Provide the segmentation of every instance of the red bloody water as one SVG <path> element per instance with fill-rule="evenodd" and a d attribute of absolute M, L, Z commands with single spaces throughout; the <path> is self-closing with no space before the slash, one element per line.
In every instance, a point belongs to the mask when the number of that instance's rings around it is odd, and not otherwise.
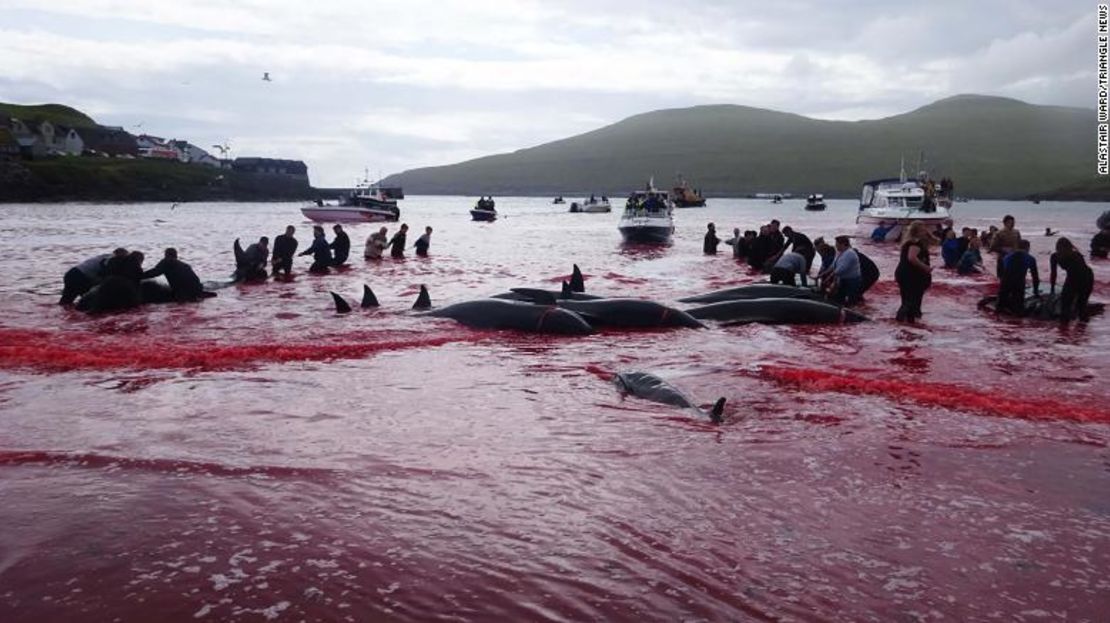
<path fill-rule="evenodd" d="M 993 280 L 937 271 L 920 326 L 896 325 L 895 249 L 859 242 L 885 272 L 863 309 L 875 322 L 827 327 L 758 326 L 646 332 L 608 331 L 584 338 L 475 331 L 407 311 L 423 283 L 439 305 L 529 285 L 556 288 L 577 261 L 592 292 L 667 300 L 758 279 L 728 256 L 703 257 L 700 238 L 711 219 L 723 233 L 777 217 L 813 237 L 855 231 L 853 203 L 834 201 L 824 214 L 805 213 L 800 204 L 711 199 L 709 208 L 681 210 L 673 247 L 633 250 L 620 246 L 616 215 L 569 214 L 544 200 L 501 199 L 502 220 L 485 225 L 468 221 L 469 199 L 416 197 L 402 203 L 412 242 L 425 225 L 433 225 L 432 258 L 364 264 L 360 244 L 376 226 L 350 226 L 356 254 L 348 271 L 311 277 L 302 257 L 294 281 L 229 287 L 202 304 L 159 307 L 93 318 L 56 306 L 61 274 L 74 262 L 121 245 L 148 251 L 148 266 L 171 244 L 208 280 L 223 280 L 230 271 L 232 239 L 275 235 L 292 222 L 304 247 L 311 234 L 292 204 L 2 206 L 0 317 L 0 621 L 517 620 L 1104 620 L 1110 609 L 1110 394 L 1106 381 L 1110 317 L 1074 325 L 998 319 L 974 308 Z M 1039 235 L 1050 224 L 1085 248 L 1101 205 L 976 202 L 959 206 L 957 225 L 988 226 L 1009 211 L 1032 242 L 1044 273 L 1052 240 Z M 725 424 L 713 427 L 691 413 L 619 395 L 609 378 L 624 370 L 654 371 L 705 405 L 726 396 Z M 359 300 L 363 282 L 376 291 L 381 309 L 336 315 L 328 290 Z M 1110 264 L 1096 263 L 1096 300 L 1110 298 Z"/>

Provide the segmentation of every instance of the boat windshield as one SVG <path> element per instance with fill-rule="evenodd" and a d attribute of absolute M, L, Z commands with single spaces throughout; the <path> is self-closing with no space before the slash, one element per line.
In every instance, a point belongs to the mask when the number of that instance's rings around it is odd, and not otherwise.
<path fill-rule="evenodd" d="M 665 215 L 669 211 L 668 207 L 666 194 L 659 192 L 636 192 L 631 195 L 626 204 L 626 213 L 630 213 L 636 215 Z"/>

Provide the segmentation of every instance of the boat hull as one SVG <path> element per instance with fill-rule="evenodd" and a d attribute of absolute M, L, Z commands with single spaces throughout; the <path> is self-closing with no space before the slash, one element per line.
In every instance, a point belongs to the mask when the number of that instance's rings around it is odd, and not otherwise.
<path fill-rule="evenodd" d="M 303 215 L 310 220 L 317 222 L 390 222 L 399 220 L 399 211 L 395 212 L 391 210 L 371 208 L 360 206 L 310 206 L 301 209 Z"/>
<path fill-rule="evenodd" d="M 704 207 L 706 203 L 705 199 L 693 200 L 675 199 L 674 204 L 676 208 Z"/>
<path fill-rule="evenodd" d="M 822 203 L 810 204 L 806 203 L 805 210 L 810 211 L 822 211 L 826 209 L 826 204 Z"/>
<path fill-rule="evenodd" d="M 622 221 L 618 228 L 625 243 L 654 244 L 666 244 L 670 241 L 674 231 L 674 224 L 633 222 Z"/>
<path fill-rule="evenodd" d="M 495 221 L 497 217 L 497 212 L 494 211 L 473 209 L 469 211 L 471 216 L 474 221 L 481 221 L 488 222 Z"/>
<path fill-rule="evenodd" d="M 898 210 L 876 209 L 862 209 L 857 216 L 856 223 L 860 225 L 873 225 L 892 224 L 907 225 L 915 221 L 919 221 L 926 224 L 935 224 L 942 223 L 951 218 L 950 210 L 938 207 L 935 211 L 931 212 Z"/>

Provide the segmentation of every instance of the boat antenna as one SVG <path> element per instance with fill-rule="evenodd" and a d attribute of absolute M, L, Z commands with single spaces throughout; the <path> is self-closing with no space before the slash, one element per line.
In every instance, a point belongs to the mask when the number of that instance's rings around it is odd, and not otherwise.
<path fill-rule="evenodd" d="M 904 155 L 901 156 L 900 175 L 900 183 L 905 183 L 907 180 L 906 174 L 905 172 Z"/>

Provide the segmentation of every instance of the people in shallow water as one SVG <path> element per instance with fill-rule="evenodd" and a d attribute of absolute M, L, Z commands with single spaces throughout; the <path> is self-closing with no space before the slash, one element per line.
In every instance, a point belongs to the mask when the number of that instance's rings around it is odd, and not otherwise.
<path fill-rule="evenodd" d="M 941 255 L 945 268 L 955 268 L 959 261 L 960 257 L 960 243 L 953 230 L 949 229 L 945 232 L 945 237 L 941 245 Z"/>
<path fill-rule="evenodd" d="M 703 253 L 707 255 L 717 255 L 718 246 L 721 241 L 716 233 L 714 222 L 707 225 L 707 231 L 704 238 L 703 249 Z"/>
<path fill-rule="evenodd" d="M 419 237 L 414 244 L 414 246 L 417 256 L 423 257 L 427 257 L 430 244 L 430 238 L 433 230 L 431 226 L 426 226 L 425 232 Z"/>
<path fill-rule="evenodd" d="M 1003 228 L 993 234 L 990 245 L 988 249 L 997 254 L 996 269 L 996 276 L 1002 279 L 1003 263 L 1004 258 L 1018 248 L 1018 244 L 1022 239 L 1020 231 L 1015 228 L 1015 218 L 1011 215 L 1006 215 L 1003 219 Z"/>
<path fill-rule="evenodd" d="M 898 321 L 914 322 L 922 316 L 922 306 L 924 294 L 931 285 L 931 276 L 932 268 L 930 264 L 929 247 L 931 238 L 924 224 L 914 220 L 906 230 L 906 236 L 901 246 L 899 260 L 895 273 L 895 279 L 899 287 L 901 304 L 895 316 Z"/>
<path fill-rule="evenodd" d="M 330 246 L 333 252 L 333 256 L 332 265 L 337 266 L 345 264 L 349 256 L 350 246 L 350 239 L 340 224 L 336 224 L 333 228 L 335 236 Z"/>
<path fill-rule="evenodd" d="M 80 296 L 102 281 L 106 274 L 106 263 L 113 256 L 109 254 L 101 254 L 87 259 L 69 269 L 63 276 L 63 292 L 59 304 L 64 305 L 71 305 Z"/>
<path fill-rule="evenodd" d="M 119 248 L 114 251 L 113 256 L 106 261 L 105 266 L 105 277 L 112 276 L 122 278 L 136 285 L 140 282 L 143 270 L 142 265 L 145 257 L 143 253 L 136 251 L 129 252 L 125 249 Z"/>
<path fill-rule="evenodd" d="M 864 295 L 879 279 L 881 274 L 876 264 L 866 255 L 857 249 L 856 252 L 860 263 L 861 277 L 861 284 L 857 301 L 862 301 Z"/>
<path fill-rule="evenodd" d="M 856 250 L 851 247 L 849 236 L 840 235 L 835 238 L 835 246 L 837 253 L 832 265 L 832 274 L 833 278 L 832 293 L 833 300 L 841 304 L 853 305 L 858 302 L 862 288 L 862 276 L 860 260 Z"/>
<path fill-rule="evenodd" d="M 1054 293 L 1057 279 L 1057 267 L 1062 268 L 1067 274 L 1061 290 L 1060 303 L 1060 320 L 1067 323 L 1075 315 L 1081 321 L 1088 320 L 1088 302 L 1094 286 L 1094 273 L 1084 260 L 1081 254 L 1068 238 L 1062 237 L 1057 240 L 1055 252 L 1050 256 L 1050 293 Z"/>
<path fill-rule="evenodd" d="M 873 242 L 882 242 L 886 241 L 888 235 L 897 225 L 896 221 L 895 223 L 881 223 L 872 230 L 870 237 Z"/>
<path fill-rule="evenodd" d="M 836 253 L 835 248 L 827 243 L 823 237 L 818 237 L 814 242 L 814 247 L 817 254 L 822 260 L 821 267 L 817 276 L 818 283 L 820 288 L 825 290 L 832 278 L 832 265 L 835 260 Z"/>
<path fill-rule="evenodd" d="M 144 272 L 141 278 L 146 279 L 164 275 L 170 287 L 173 298 L 178 302 L 193 302 L 205 297 L 202 284 L 190 265 L 180 260 L 176 249 L 171 247 L 164 250 L 164 258 L 156 264 L 154 268 Z"/>
<path fill-rule="evenodd" d="M 979 238 L 974 236 L 969 239 L 968 248 L 962 255 L 957 265 L 957 272 L 961 275 L 965 275 L 983 272 L 985 270 L 980 250 L 981 244 Z"/>
<path fill-rule="evenodd" d="M 275 237 L 271 257 L 271 274 L 276 277 L 281 271 L 288 277 L 291 273 L 292 263 L 298 246 L 298 242 L 294 236 L 295 228 L 291 224 L 285 228 L 285 233 Z"/>
<path fill-rule="evenodd" d="M 313 258 L 313 263 L 309 269 L 309 273 L 321 274 L 328 273 L 333 262 L 333 258 L 331 252 L 331 248 L 326 238 L 326 235 L 322 226 L 316 225 L 313 229 L 314 238 L 312 243 L 309 248 L 298 255 L 303 256 L 311 255 Z"/>
<path fill-rule="evenodd" d="M 368 260 L 377 260 L 381 259 L 384 249 L 388 246 L 387 227 L 383 226 L 378 231 L 373 233 L 367 238 L 364 251 L 364 258 Z"/>
<path fill-rule="evenodd" d="M 815 255 L 815 250 L 813 244 L 809 237 L 802 233 L 794 230 L 789 226 L 782 228 L 782 233 L 784 237 L 784 244 L 783 251 L 789 249 L 802 255 L 806 260 L 806 271 L 808 273 L 812 266 Z"/>
<path fill-rule="evenodd" d="M 766 272 L 766 263 L 778 252 L 772 253 L 773 241 L 769 233 L 770 229 L 769 225 L 765 225 L 760 227 L 759 233 L 752 242 L 749 248 L 748 257 L 748 263 L 751 268 Z"/>
<path fill-rule="evenodd" d="M 391 257 L 396 258 L 403 258 L 407 235 L 408 228 L 407 224 L 402 224 L 399 230 L 391 239 L 389 243 Z"/>
<path fill-rule="evenodd" d="M 1002 272 L 998 297 L 998 308 L 1006 310 L 1014 314 L 1023 315 L 1024 309 L 1026 282 L 1026 274 L 1031 273 L 1034 293 L 1039 294 L 1040 283 L 1036 259 L 1029 253 L 1030 245 L 1029 240 L 1018 240 L 1018 248 L 1004 257 L 1002 261 Z"/>
<path fill-rule="evenodd" d="M 1090 253 L 1093 258 L 1107 258 L 1110 253 L 1110 226 L 1104 228 L 1091 239 L 1090 246 Z"/>
<path fill-rule="evenodd" d="M 241 280 L 265 279 L 268 274 L 267 267 L 269 256 L 269 238 L 264 236 L 255 243 L 250 244 L 243 252 L 236 269 L 236 276 Z"/>
<path fill-rule="evenodd" d="M 770 273 L 770 282 L 773 284 L 780 284 L 792 286 L 798 286 L 795 276 L 799 274 L 803 288 L 807 286 L 807 274 L 805 257 L 798 253 L 793 251 L 789 251 L 781 254 L 778 260 L 774 265 Z"/>

